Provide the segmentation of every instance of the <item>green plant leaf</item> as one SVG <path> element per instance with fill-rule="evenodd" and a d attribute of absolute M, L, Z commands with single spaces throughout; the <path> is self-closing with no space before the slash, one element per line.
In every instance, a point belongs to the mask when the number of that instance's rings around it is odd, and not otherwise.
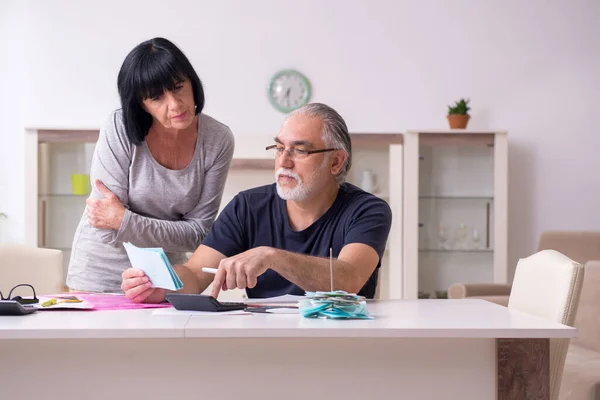
<path fill-rule="evenodd" d="M 464 115 L 468 115 L 468 111 L 470 110 L 469 104 L 468 106 L 470 100 L 462 98 L 457 101 L 456 100 L 453 106 L 448 106 L 448 114 Z"/>

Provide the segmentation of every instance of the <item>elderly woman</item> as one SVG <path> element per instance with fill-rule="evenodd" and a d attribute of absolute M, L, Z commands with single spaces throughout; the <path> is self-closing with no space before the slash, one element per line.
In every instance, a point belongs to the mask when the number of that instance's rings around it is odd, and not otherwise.
<path fill-rule="evenodd" d="M 101 129 L 91 165 L 91 178 L 93 189 L 74 237 L 66 284 L 73 291 L 116 292 L 121 291 L 121 273 L 131 266 L 123 242 L 130 242 L 139 247 L 162 247 L 173 264 L 184 262 L 185 252 L 194 252 L 208 232 L 217 215 L 234 149 L 234 137 L 229 127 L 202 113 L 205 99 L 201 81 L 186 56 L 171 42 L 160 37 L 141 43 L 126 56 L 118 76 L 118 89 L 122 108 L 111 113 Z"/>

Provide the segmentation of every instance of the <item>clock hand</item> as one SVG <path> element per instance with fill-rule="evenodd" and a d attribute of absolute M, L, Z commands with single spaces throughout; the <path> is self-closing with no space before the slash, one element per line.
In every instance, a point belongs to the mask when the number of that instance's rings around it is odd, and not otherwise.
<path fill-rule="evenodd" d="M 290 100 L 289 95 L 290 97 L 291 88 L 288 88 L 284 97 L 285 98 L 287 98 L 287 104 L 289 108 L 290 105 Z"/>

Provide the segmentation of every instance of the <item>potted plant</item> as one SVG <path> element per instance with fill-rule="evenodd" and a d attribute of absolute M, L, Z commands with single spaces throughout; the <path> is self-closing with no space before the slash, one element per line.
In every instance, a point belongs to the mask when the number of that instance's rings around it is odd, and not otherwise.
<path fill-rule="evenodd" d="M 462 99 L 462 98 L 458 101 L 456 101 L 454 105 L 448 107 L 448 114 L 447 118 L 451 129 L 465 129 L 467 125 L 470 118 L 468 111 L 470 110 L 469 103 L 469 99 Z"/>

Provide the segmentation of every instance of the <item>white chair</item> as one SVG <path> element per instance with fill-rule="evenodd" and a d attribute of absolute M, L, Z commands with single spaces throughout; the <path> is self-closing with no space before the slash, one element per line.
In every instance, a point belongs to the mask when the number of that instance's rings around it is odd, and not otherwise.
<path fill-rule="evenodd" d="M 508 303 L 508 307 L 528 314 L 570 326 L 574 326 L 584 275 L 584 267 L 559 252 L 552 250 L 542 250 L 518 262 Z M 550 399 L 554 400 L 558 398 L 563 370 L 570 339 L 550 339 L 550 363 L 549 367 L 550 379 Z"/>
<path fill-rule="evenodd" d="M 40 295 L 58 293 L 63 291 L 63 254 L 60 250 L 40 248 L 25 245 L 15 244 L 0 244 L 0 290 L 5 297 L 7 297 L 11 288 L 19 284 L 31 284 L 35 289 L 36 295 Z M 12 293 L 13 298 L 16 294 L 25 295 L 30 295 L 30 291 L 25 290 L 25 288 L 19 288 Z"/>

